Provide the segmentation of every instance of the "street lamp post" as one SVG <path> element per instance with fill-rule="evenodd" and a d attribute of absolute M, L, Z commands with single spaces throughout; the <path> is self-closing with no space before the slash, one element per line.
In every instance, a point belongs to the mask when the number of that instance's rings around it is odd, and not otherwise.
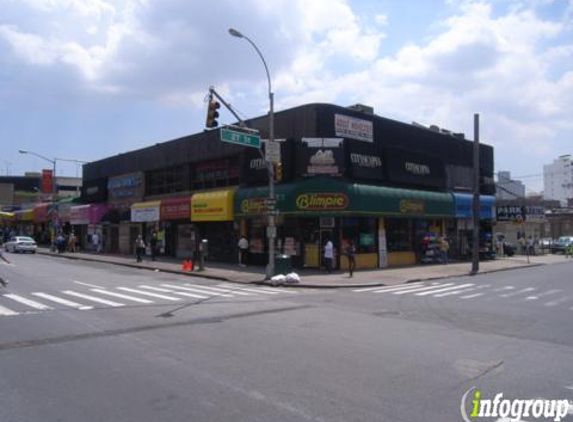
<path fill-rule="evenodd" d="M 267 64 L 260 50 L 252 40 L 240 32 L 235 29 L 231 28 L 229 30 L 230 35 L 239 38 L 243 38 L 249 42 L 255 49 L 262 61 L 266 72 L 268 83 L 268 93 L 270 106 L 269 113 L 269 143 L 274 142 L 274 95 L 271 88 L 271 79 Z M 276 226 L 274 214 L 269 213 L 268 218 L 269 259 L 269 260 L 266 270 L 267 279 L 272 277 L 274 275 L 275 267 L 275 248 Z M 267 165 L 269 176 L 269 197 L 272 204 L 275 198 L 274 179 L 274 170 L 272 162 L 267 161 Z"/>
<path fill-rule="evenodd" d="M 44 156 L 35 152 L 26 150 L 19 150 L 20 155 L 21 154 L 26 154 L 33 155 L 40 158 L 52 163 L 53 167 L 53 184 L 52 193 L 55 195 L 57 192 L 56 171 L 56 163 L 57 159 L 51 159 Z"/>

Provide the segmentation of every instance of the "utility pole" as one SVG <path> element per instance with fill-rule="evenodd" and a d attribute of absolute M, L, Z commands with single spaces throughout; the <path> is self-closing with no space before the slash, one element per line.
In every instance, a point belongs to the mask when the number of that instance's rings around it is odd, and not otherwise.
<path fill-rule="evenodd" d="M 479 160 L 479 114 L 475 113 L 474 116 L 474 132 L 473 155 L 473 166 L 474 186 L 472 210 L 473 210 L 473 224 L 472 259 L 472 264 L 471 275 L 476 275 L 479 270 L 479 205 L 480 188 L 479 179 L 480 175 Z"/>

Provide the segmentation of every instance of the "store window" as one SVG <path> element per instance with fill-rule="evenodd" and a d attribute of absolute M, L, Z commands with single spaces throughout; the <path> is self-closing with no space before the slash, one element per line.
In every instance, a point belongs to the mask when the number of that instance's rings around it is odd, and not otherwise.
<path fill-rule="evenodd" d="M 410 251 L 412 243 L 411 238 L 410 221 L 406 219 L 398 219 L 386 218 L 386 232 L 387 248 L 389 252 Z"/>
<path fill-rule="evenodd" d="M 376 218 L 370 217 L 372 218 L 344 218 L 342 224 L 342 243 L 344 247 L 351 239 L 354 244 L 356 249 L 356 253 L 374 253 L 377 251 L 376 240 L 377 227 Z"/>
<path fill-rule="evenodd" d="M 237 186 L 239 183 L 239 157 L 235 156 L 218 160 L 194 164 L 191 173 L 191 185 L 194 190 L 202 190 L 232 186 Z"/>
<path fill-rule="evenodd" d="M 183 166 L 176 166 L 147 172 L 145 176 L 146 180 L 145 187 L 146 196 L 165 194 L 180 192 L 184 191 L 183 176 L 184 171 Z"/>

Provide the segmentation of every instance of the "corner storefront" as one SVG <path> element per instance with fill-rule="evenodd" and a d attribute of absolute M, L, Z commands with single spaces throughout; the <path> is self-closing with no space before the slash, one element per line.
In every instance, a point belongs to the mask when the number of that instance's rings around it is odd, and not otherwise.
<path fill-rule="evenodd" d="M 347 267 L 347 262 L 340 252 L 348 241 L 352 240 L 357 248 L 357 268 L 373 268 L 417 263 L 420 259 L 424 235 L 430 231 L 444 232 L 447 227 L 454 224 L 453 201 L 451 194 L 348 183 L 329 178 L 317 177 L 298 183 L 280 185 L 276 187 L 276 194 L 278 215 L 277 222 L 278 230 L 277 234 L 278 250 L 292 257 L 293 264 L 297 267 L 322 267 L 322 249 L 327 239 L 333 240 L 337 254 L 336 264 L 343 268 Z M 269 211 L 266 200 L 269 190 L 265 187 L 238 189 L 235 200 L 235 216 L 241 228 L 241 232 L 247 235 L 250 245 L 250 258 L 253 263 L 264 265 L 268 246 L 266 238 L 266 217 Z"/>
<path fill-rule="evenodd" d="M 473 234 L 473 194 L 453 193 L 456 221 L 456 228 L 454 233 L 448 233 L 448 237 L 451 245 L 451 256 L 457 259 L 466 259 L 470 257 L 471 245 Z M 492 243 L 493 225 L 495 222 L 495 212 L 496 198 L 492 196 L 481 195 L 479 199 L 479 215 L 480 225 L 479 229 L 480 237 L 480 248 L 492 248 Z"/>

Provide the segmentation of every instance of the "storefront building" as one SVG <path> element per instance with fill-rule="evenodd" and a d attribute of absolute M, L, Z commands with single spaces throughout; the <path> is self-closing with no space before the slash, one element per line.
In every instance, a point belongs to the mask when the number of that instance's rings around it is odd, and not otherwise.
<path fill-rule="evenodd" d="M 113 226 L 119 227 L 117 250 L 129 254 L 137 233 L 149 237 L 149 229 L 162 233 L 161 251 L 172 256 L 187 257 L 195 250 L 200 239 L 208 239 L 210 258 L 215 261 L 238 262 L 237 239 L 242 235 L 247 236 L 250 246 L 250 264 L 265 265 L 268 255 L 267 219 L 269 211 L 276 213 L 278 226 L 277 246 L 279 251 L 291 255 L 296 267 L 320 267 L 325 238 L 332 239 L 338 253 L 337 264 L 344 269 L 346 262 L 340 253 L 347 241 L 352 240 L 358 249 L 357 264 L 364 269 L 422 262 L 425 251 L 424 239 L 437 234 L 455 237 L 462 227 L 467 230 L 468 215 L 456 211 L 454 193 L 473 191 L 473 144 L 466 140 L 354 110 L 327 104 L 311 104 L 275 113 L 275 137 L 280 140 L 280 164 L 275 168 L 277 203 L 275 209 L 268 209 L 268 171 L 261 150 L 221 142 L 218 130 L 212 130 L 84 165 L 84 181 L 91 188 L 104 180 L 107 190 L 109 236 L 113 238 Z M 496 193 L 493 182 L 493 147 L 480 144 L 480 192 L 483 197 Z M 258 129 L 262 138 L 268 137 L 268 118 L 260 117 L 247 122 L 250 127 Z"/>

